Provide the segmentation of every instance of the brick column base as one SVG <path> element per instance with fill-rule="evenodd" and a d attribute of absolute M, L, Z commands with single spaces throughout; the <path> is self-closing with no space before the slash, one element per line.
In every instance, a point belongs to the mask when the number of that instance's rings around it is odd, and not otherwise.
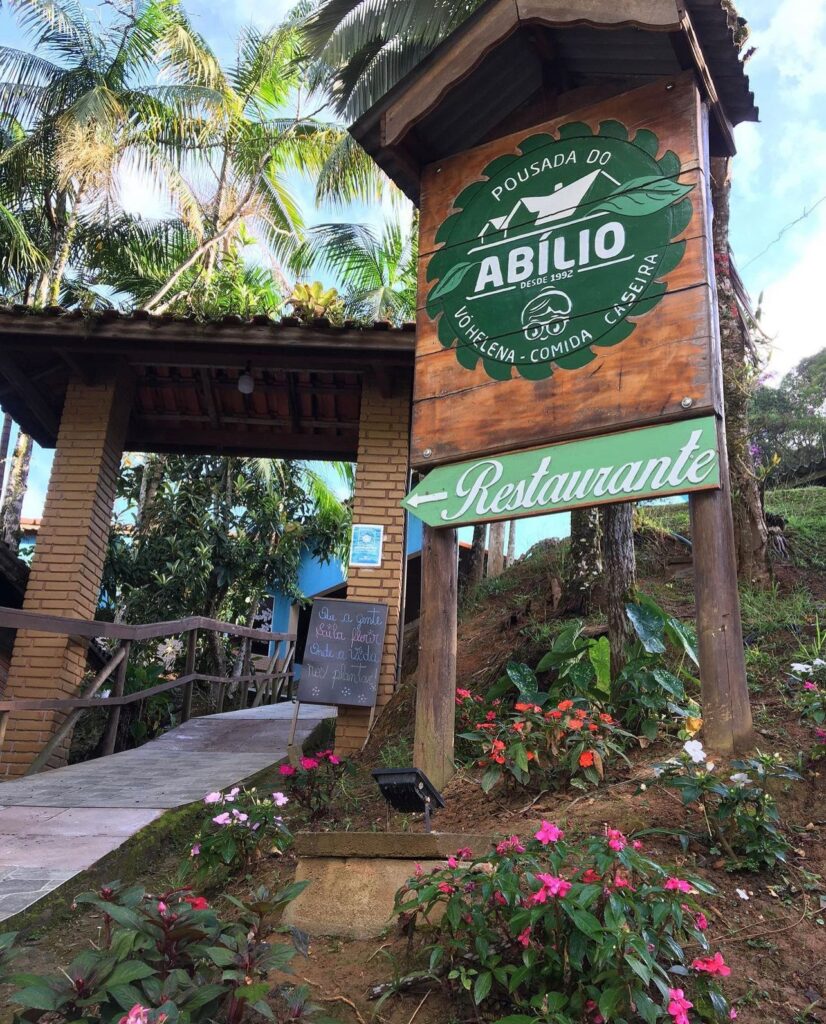
<path fill-rule="evenodd" d="M 348 571 L 347 599 L 387 603 L 389 607 L 379 682 L 376 715 L 390 699 L 395 689 L 405 555 L 404 512 L 399 503 L 408 490 L 409 427 L 411 394 L 409 379 L 395 379 L 389 397 L 372 378 L 364 378 L 361 403 L 359 445 L 353 515 L 355 524 L 383 524 L 384 532 L 381 567 L 375 568 L 353 568 Z M 359 750 L 367 737 L 370 713 L 364 709 L 341 707 L 338 712 L 336 732 L 336 753 L 349 754 Z"/>
<path fill-rule="evenodd" d="M 93 620 L 97 608 L 118 472 L 131 402 L 131 384 L 123 374 L 109 373 L 102 384 L 88 385 L 75 376 L 69 382 L 60 424 L 55 457 L 23 607 L 27 611 Z M 60 635 L 18 630 L 4 697 L 61 698 L 76 696 L 86 669 L 86 644 Z M 0 759 L 0 777 L 21 776 L 65 718 L 62 712 L 19 711 L 11 713 Z M 69 738 L 50 760 L 49 767 L 58 767 L 66 762 Z"/>

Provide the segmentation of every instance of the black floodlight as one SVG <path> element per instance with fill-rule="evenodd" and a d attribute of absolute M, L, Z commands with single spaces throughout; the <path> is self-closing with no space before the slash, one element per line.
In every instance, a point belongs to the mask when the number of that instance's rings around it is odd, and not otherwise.
<path fill-rule="evenodd" d="M 430 832 L 430 816 L 432 808 L 443 808 L 445 805 L 443 797 L 421 770 L 415 767 L 401 768 L 375 769 L 372 773 L 384 798 L 395 810 L 406 813 L 424 812 L 426 832 Z"/>

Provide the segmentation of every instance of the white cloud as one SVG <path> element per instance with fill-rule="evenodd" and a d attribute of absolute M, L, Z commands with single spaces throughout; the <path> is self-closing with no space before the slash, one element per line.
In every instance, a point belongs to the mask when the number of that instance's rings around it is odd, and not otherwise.
<path fill-rule="evenodd" d="M 826 62 L 822 56 L 826 43 L 826 0 L 782 0 L 776 6 L 769 22 L 760 30 L 753 33 L 748 43 L 758 48 L 751 65 L 757 70 L 771 67 L 793 91 L 795 103 L 807 105 L 818 95 L 826 92 Z"/>
<path fill-rule="evenodd" d="M 764 318 L 763 323 L 767 333 L 774 337 L 769 364 L 770 369 L 781 376 L 803 359 L 826 346 L 826 331 L 823 314 L 823 254 L 826 249 L 826 213 L 818 217 L 803 246 L 797 252 L 795 260 L 778 279 L 766 287 L 763 300 Z"/>
<path fill-rule="evenodd" d="M 760 191 L 757 181 L 763 162 L 763 131 L 759 125 L 751 122 L 743 122 L 735 130 L 735 140 L 738 154 L 733 164 L 733 188 L 745 199 L 750 200 L 756 198 Z"/>

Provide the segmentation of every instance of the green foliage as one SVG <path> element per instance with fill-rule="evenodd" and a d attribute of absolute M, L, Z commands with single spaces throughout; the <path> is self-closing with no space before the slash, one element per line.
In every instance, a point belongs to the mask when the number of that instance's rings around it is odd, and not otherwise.
<path fill-rule="evenodd" d="M 272 971 L 289 972 L 295 949 L 290 943 L 268 941 L 274 932 L 287 931 L 272 924 L 273 917 L 301 892 L 306 883 L 293 884 L 274 896 L 260 888 L 248 903 L 226 896 L 236 909 L 233 922 L 222 919 L 203 897 L 193 896 L 188 889 L 177 889 L 155 896 L 138 886 L 126 887 L 116 882 L 98 891 L 79 894 L 75 903 L 99 910 L 102 922 L 101 939 L 54 974 L 12 973 L 0 959 L 0 981 L 16 986 L 8 1003 L 19 1012 L 15 1020 L 58 1024 L 109 1024 L 124 1018 L 131 1024 L 194 1024 L 219 1019 L 228 1024 L 240 1024 L 250 1011 L 269 1020 L 276 1019 L 265 998 L 270 988 L 268 977 Z M 9 936 L 0 938 L 0 952 L 9 948 Z"/>
<path fill-rule="evenodd" d="M 704 839 L 714 852 L 726 854 L 728 870 L 769 870 L 785 860 L 789 844 L 780 830 L 780 819 L 775 800 L 768 788 L 774 782 L 800 781 L 800 774 L 781 761 L 779 755 L 758 753 L 755 757 L 731 762 L 734 772 L 726 781 L 716 771 L 716 766 L 708 760 L 699 741 L 688 741 L 680 756 L 655 768 L 660 784 L 678 790 L 685 804 L 698 804 L 702 810 L 706 829 L 705 834 L 696 838 Z"/>
<path fill-rule="evenodd" d="M 723 1021 L 729 1009 L 713 978 L 730 972 L 718 955 L 708 957 L 707 921 L 694 900 L 698 892 L 709 893 L 712 888 L 699 880 L 673 877 L 619 831 L 607 828 L 606 835 L 568 842 L 559 828 L 545 821 L 533 840 L 522 840 L 516 835 L 500 842 L 495 851 L 471 860 L 470 851 L 459 850 L 446 867 L 410 879 L 396 896 L 396 909 L 414 936 L 422 935 L 431 974 L 444 975 L 453 994 L 472 1003 L 476 1017 L 488 1010 L 500 1018 L 499 1024 L 578 1024 L 601 1017 L 607 1022 L 669 1020 L 668 1007 L 679 984 L 706 1021 Z"/>
<path fill-rule="evenodd" d="M 283 793 L 277 792 L 267 795 L 260 794 L 254 786 L 249 788 L 236 786 L 225 793 L 215 792 L 204 797 L 204 819 L 192 845 L 189 856 L 181 866 L 181 874 L 184 879 L 192 878 L 197 885 L 214 882 L 231 873 L 245 873 L 255 859 L 263 853 L 280 854 L 291 844 L 292 834 L 283 820 L 281 808 L 289 802 Z"/>
<path fill-rule="evenodd" d="M 508 675 L 515 679 L 525 699 L 516 702 L 513 707 L 494 699 L 488 711 L 480 714 L 477 701 L 465 690 L 457 690 L 460 718 L 470 722 L 477 719 L 472 730 L 461 732 L 458 737 L 468 745 L 478 766 L 486 769 L 482 779 L 482 788 L 486 793 L 504 780 L 510 779 L 523 786 L 539 789 L 556 789 L 567 783 L 581 789 L 598 785 L 603 777 L 606 763 L 616 756 L 622 756 L 622 748 L 629 737 L 607 713 L 581 699 L 561 701 L 556 707 L 550 706 L 548 695 L 537 692 L 535 678 L 527 666 L 510 663 L 507 668 Z M 529 689 L 533 678 L 534 689 Z"/>
<path fill-rule="evenodd" d="M 392 739 L 388 739 L 382 746 L 378 753 L 379 764 L 386 768 L 405 767 L 411 765 L 413 756 L 411 740 L 405 736 L 398 736 Z"/>
<path fill-rule="evenodd" d="M 126 610 L 126 621 L 147 622 L 174 619 L 197 613 L 229 621 L 249 621 L 255 613 L 265 585 L 272 584 L 282 592 L 297 597 L 297 566 L 303 549 L 326 561 L 343 546 L 348 532 L 349 514 L 343 504 L 320 504 L 301 464 L 288 461 L 244 459 L 215 456 L 194 457 L 170 456 L 123 463 L 118 485 L 121 516 L 136 516 L 132 532 L 112 531 L 102 590 L 109 604 Z"/>
<path fill-rule="evenodd" d="M 281 782 L 285 789 L 310 820 L 335 816 L 338 802 L 344 794 L 345 779 L 355 772 L 355 766 L 348 760 L 339 758 L 330 748 L 300 757 L 297 765 L 285 763 L 278 768 Z"/>

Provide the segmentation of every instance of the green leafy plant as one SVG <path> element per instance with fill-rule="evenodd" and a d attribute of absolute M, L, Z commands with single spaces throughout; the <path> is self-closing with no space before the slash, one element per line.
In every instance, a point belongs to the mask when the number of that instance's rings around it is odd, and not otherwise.
<path fill-rule="evenodd" d="M 345 759 L 340 758 L 331 750 L 323 750 L 308 756 L 302 756 L 296 765 L 286 763 L 279 766 L 279 773 L 282 778 L 282 783 L 289 792 L 291 797 L 305 812 L 311 820 L 326 815 L 334 814 L 336 807 L 336 793 L 342 789 L 346 776 L 354 771 L 353 765 Z"/>
<path fill-rule="evenodd" d="M 732 761 L 730 766 L 736 770 L 725 781 L 716 771 L 716 766 L 708 760 L 700 742 L 694 739 L 686 743 L 680 756 L 655 768 L 660 784 L 678 790 L 685 804 L 697 804 L 702 811 L 706 828 L 703 838 L 714 851 L 725 853 L 728 870 L 760 870 L 773 868 L 780 862 L 785 862 L 789 844 L 780 830 L 780 819 L 775 800 L 768 788 L 774 782 L 799 781 L 801 777 L 795 770 L 783 763 L 777 754 L 757 754 L 751 758 Z"/>
<path fill-rule="evenodd" d="M 583 700 L 564 700 L 549 708 L 548 694 L 535 693 L 532 700 L 517 701 L 512 708 L 504 703 L 488 710 L 472 731 L 462 733 L 460 738 L 474 748 L 477 766 L 486 767 L 481 786 L 487 792 L 504 780 L 510 779 L 523 786 L 558 788 L 567 782 L 579 788 L 598 785 L 603 778 L 605 763 L 615 756 L 621 756 L 624 743 L 630 738 L 607 713 Z M 508 665 L 508 672 L 524 678 L 529 671 L 525 665 Z M 472 696 L 459 697 L 459 690 L 456 698 L 470 705 L 466 718 L 476 712 L 476 702 Z"/>
<path fill-rule="evenodd" d="M 472 859 L 468 850 L 457 851 L 445 868 L 411 878 L 396 896 L 396 909 L 413 937 L 420 936 L 432 975 L 441 977 L 451 993 L 499 1016 L 504 1008 L 513 1012 L 500 1018 L 500 1024 L 611 1022 L 678 1020 L 676 1010 L 693 1008 L 707 1021 L 728 1019 L 729 1007 L 715 980 L 731 973 L 720 953 L 711 954 L 707 934 L 708 923 L 695 897 L 714 890 L 697 878 L 677 878 L 642 852 L 642 844 L 609 827 L 604 835 L 569 842 L 557 825 L 545 821 L 530 841 L 513 836 L 500 842 L 492 853 Z"/>
<path fill-rule="evenodd" d="M 17 986 L 9 1001 L 19 1012 L 16 1020 L 54 1024 L 107 1024 L 124 1019 L 130 1024 L 191 1024 L 219 1019 L 229 1024 L 239 1024 L 250 1010 L 272 1021 L 275 1017 L 265 998 L 269 989 L 268 975 L 274 970 L 288 972 L 296 947 L 288 942 L 269 942 L 270 935 L 287 930 L 273 927 L 270 920 L 307 885 L 298 882 L 274 896 L 261 888 L 248 903 L 227 896 L 237 909 L 236 921 L 223 921 L 205 899 L 181 888 L 152 896 L 138 886 L 126 887 L 114 882 L 99 891 L 80 894 L 75 903 L 96 908 L 102 916 L 102 940 L 55 974 L 12 973 L 0 958 L 0 980 Z M 0 938 L 0 954 L 7 956 L 14 952 L 13 937 Z"/>
<path fill-rule="evenodd" d="M 236 786 L 225 792 L 213 792 L 204 797 L 205 819 L 191 847 L 190 854 L 180 870 L 183 878 L 193 877 L 200 883 L 220 877 L 231 868 L 245 871 L 262 852 L 281 854 L 290 844 L 293 837 L 282 816 L 282 810 L 290 801 L 281 791 L 263 795 L 254 787 L 247 788 Z"/>

